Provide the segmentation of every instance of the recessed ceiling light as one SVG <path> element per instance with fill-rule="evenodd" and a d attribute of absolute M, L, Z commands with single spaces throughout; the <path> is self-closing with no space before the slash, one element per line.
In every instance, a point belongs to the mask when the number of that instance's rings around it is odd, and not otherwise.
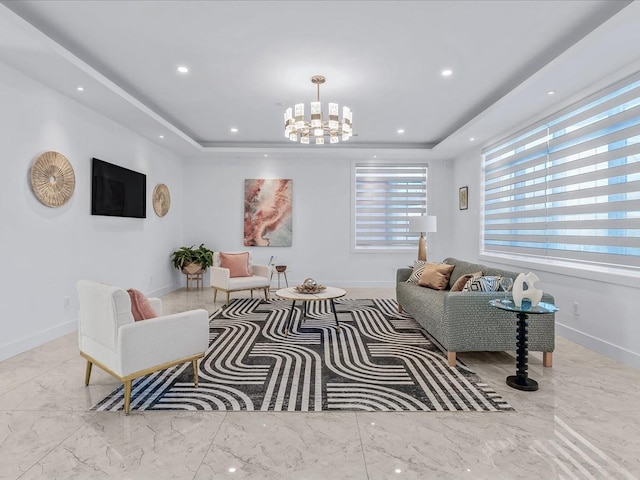
<path fill-rule="evenodd" d="M 267 156 L 268 158 L 268 154 L 264 154 L 265 159 Z"/>
<path fill-rule="evenodd" d="M 475 138 L 473 137 L 472 136 L 469 140 L 473 142 L 474 140 L 475 142 Z"/>
<path fill-rule="evenodd" d="M 451 69 L 446 69 L 441 72 L 442 76 L 443 76 L 447 77 L 452 75 L 452 73 L 453 73 Z"/>
<path fill-rule="evenodd" d="M 551 90 L 547 92 L 548 96 L 549 94 L 550 96 L 555 94 L 556 92 L 553 90 Z"/>
<path fill-rule="evenodd" d="M 164 138 L 164 135 L 159 135 L 159 138 L 162 139 Z"/>
<path fill-rule="evenodd" d="M 398 134 L 402 134 L 406 132 L 405 131 L 404 129 L 398 129 L 397 132 Z"/>
<path fill-rule="evenodd" d="M 238 129 L 234 127 L 230 128 L 230 131 L 233 133 L 237 133 L 238 131 Z"/>
<path fill-rule="evenodd" d="M 80 92 L 84 91 L 84 87 L 80 86 L 78 86 L 77 89 L 77 91 L 81 91 Z"/>
<path fill-rule="evenodd" d="M 227 470 L 231 473 L 232 473 L 236 472 L 236 468 L 235 467 L 231 467 Z"/>
<path fill-rule="evenodd" d="M 377 159 L 377 155 L 373 155 L 374 160 L 376 157 Z"/>
<path fill-rule="evenodd" d="M 185 66 L 178 66 L 177 69 L 178 72 L 181 73 L 187 73 L 189 72 L 189 68 Z"/>

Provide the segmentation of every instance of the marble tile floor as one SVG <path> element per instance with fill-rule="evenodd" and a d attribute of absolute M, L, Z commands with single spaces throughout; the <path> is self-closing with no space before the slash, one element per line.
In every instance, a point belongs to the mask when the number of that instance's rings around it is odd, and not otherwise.
<path fill-rule="evenodd" d="M 553 368 L 542 368 L 541 354 L 530 355 L 530 376 L 541 383 L 538 392 L 522 392 L 509 388 L 503 380 L 515 370 L 513 353 L 461 353 L 460 358 L 511 403 L 516 411 L 493 413 L 376 413 L 162 412 L 134 412 L 127 417 L 121 413 L 92 412 L 88 409 L 119 384 L 96 367 L 89 388 L 83 385 L 84 362 L 78 354 L 75 334 L 68 335 L 0 363 L 0 479 L 82 479 L 105 478 L 132 479 L 337 479 L 640 479 L 640 372 L 558 337 Z M 163 297 L 166 313 L 200 307 L 215 311 L 211 291 L 188 291 L 181 289 Z M 349 298 L 394 298 L 394 289 L 348 289 Z"/>

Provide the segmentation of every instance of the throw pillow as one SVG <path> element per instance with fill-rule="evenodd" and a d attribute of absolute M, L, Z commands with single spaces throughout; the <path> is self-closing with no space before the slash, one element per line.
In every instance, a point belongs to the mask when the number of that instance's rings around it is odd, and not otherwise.
<path fill-rule="evenodd" d="M 427 263 L 424 267 L 418 283 L 421 286 L 431 288 L 437 290 L 444 290 L 448 285 L 450 276 L 455 266 L 446 264 L 435 264 Z"/>
<path fill-rule="evenodd" d="M 413 283 L 418 284 L 421 275 L 427 262 L 425 261 L 419 260 L 415 260 L 414 263 L 413 267 L 413 271 L 411 275 L 407 281 L 407 283 Z"/>
<path fill-rule="evenodd" d="M 239 277 L 246 277 L 251 276 L 249 269 L 249 252 L 231 253 L 227 253 L 219 252 L 221 267 L 223 268 L 230 269 L 230 278 Z"/>
<path fill-rule="evenodd" d="M 131 304 L 132 314 L 134 318 L 134 321 L 147 320 L 145 319 L 156 318 L 157 316 L 147 298 L 143 293 L 138 290 L 134 289 L 128 289 L 127 291 L 129 294 L 131 300 Z"/>
<path fill-rule="evenodd" d="M 478 277 L 482 276 L 482 272 L 477 272 L 475 273 L 462 275 L 452 286 L 450 292 L 459 292 L 463 290 L 468 281 L 474 277 Z"/>
<path fill-rule="evenodd" d="M 475 276 L 467 282 L 464 287 L 462 291 L 481 292 L 494 292 L 499 290 L 499 287 L 501 276 Z"/>

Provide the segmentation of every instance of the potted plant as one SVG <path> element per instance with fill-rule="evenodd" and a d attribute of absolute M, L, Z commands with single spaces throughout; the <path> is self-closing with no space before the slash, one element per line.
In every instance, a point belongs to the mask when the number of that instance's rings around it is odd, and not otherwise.
<path fill-rule="evenodd" d="M 171 253 L 171 260 L 174 267 L 186 273 L 194 274 L 205 270 L 213 265 L 213 251 L 205 247 L 202 243 L 197 249 L 193 246 L 189 247 L 182 247 Z"/>

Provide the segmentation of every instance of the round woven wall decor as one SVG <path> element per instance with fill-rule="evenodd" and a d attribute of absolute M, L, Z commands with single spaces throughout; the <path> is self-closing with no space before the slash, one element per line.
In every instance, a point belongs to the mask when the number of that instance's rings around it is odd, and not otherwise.
<path fill-rule="evenodd" d="M 41 203 L 49 207 L 58 207 L 63 205 L 72 197 L 75 187 L 75 174 L 72 166 L 66 157 L 58 152 L 48 151 L 39 156 L 32 165 L 31 170 L 31 186 L 36 196 Z"/>
<path fill-rule="evenodd" d="M 164 184 L 157 184 L 154 189 L 153 194 L 152 202 L 155 213 L 160 217 L 165 216 L 169 210 L 171 202 L 170 195 L 168 187 Z"/>

